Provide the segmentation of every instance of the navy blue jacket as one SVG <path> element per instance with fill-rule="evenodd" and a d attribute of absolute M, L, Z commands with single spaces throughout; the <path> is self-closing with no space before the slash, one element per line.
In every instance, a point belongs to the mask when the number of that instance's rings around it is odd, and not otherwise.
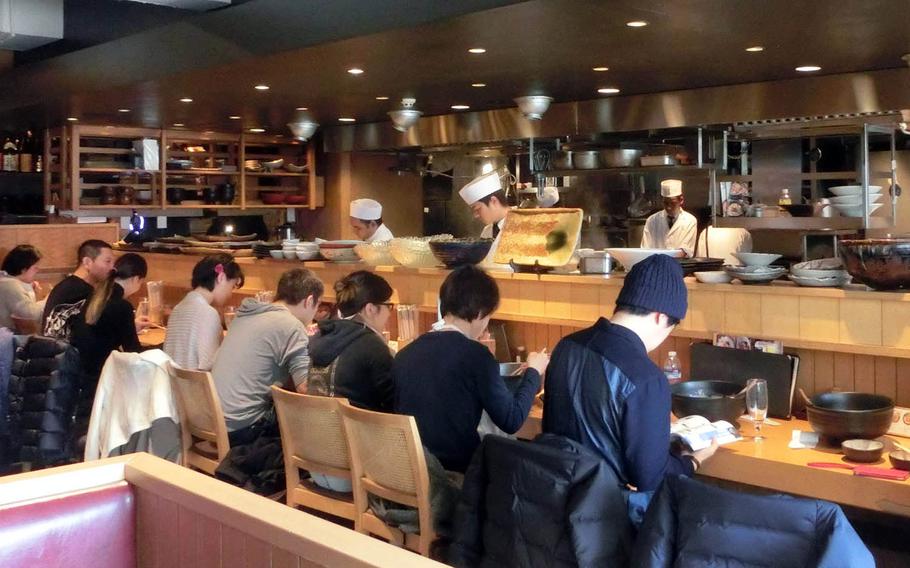
<path fill-rule="evenodd" d="M 655 491 L 666 475 L 693 474 L 692 462 L 670 452 L 670 424 L 671 396 L 666 376 L 648 357 L 644 344 L 634 332 L 602 318 L 592 326 L 563 338 L 554 350 L 547 372 L 544 399 L 543 432 L 561 435 L 578 442 L 603 456 L 620 480 L 644 492 Z"/>
<path fill-rule="evenodd" d="M 672 566 L 773 566 L 777 568 L 834 567 L 873 568 L 875 564 L 872 556 L 838 506 L 828 502 L 777 495 L 759 495 L 719 488 L 680 476 L 667 480 L 651 503 L 638 536 L 631 565 L 640 568 L 668 568 Z"/>
<path fill-rule="evenodd" d="M 540 384 L 540 376 L 534 369 L 527 370 L 516 392 L 512 394 L 499 373 L 498 363 L 486 347 L 456 331 L 440 331 L 422 335 L 398 354 L 393 364 L 393 375 L 395 383 L 395 412 L 414 416 L 423 445 L 440 461 L 447 470 L 463 472 L 467 469 L 473 453 L 480 443 L 477 427 L 484 409 L 496 426 L 510 434 L 516 432 L 525 422 Z"/>

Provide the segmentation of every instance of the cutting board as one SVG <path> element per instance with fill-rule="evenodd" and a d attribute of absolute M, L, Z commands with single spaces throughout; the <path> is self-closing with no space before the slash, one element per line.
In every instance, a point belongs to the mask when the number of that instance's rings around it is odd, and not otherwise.
<path fill-rule="evenodd" d="M 720 380 L 732 382 L 744 386 L 750 378 L 762 378 L 768 382 L 769 407 L 768 416 L 787 419 L 791 416 L 796 374 L 799 357 L 719 347 L 706 343 L 696 343 L 691 346 L 691 357 L 690 380 Z"/>

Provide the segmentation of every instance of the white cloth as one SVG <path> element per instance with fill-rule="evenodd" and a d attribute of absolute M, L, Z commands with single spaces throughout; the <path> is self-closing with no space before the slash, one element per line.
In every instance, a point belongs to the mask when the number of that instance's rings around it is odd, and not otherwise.
<path fill-rule="evenodd" d="M 365 198 L 350 201 L 349 212 L 350 216 L 362 220 L 379 220 L 382 216 L 382 205 L 376 200 Z"/>
<path fill-rule="evenodd" d="M 221 318 L 217 310 L 209 304 L 201 294 L 192 290 L 174 308 L 169 318 L 164 346 L 164 350 L 178 366 L 188 369 L 211 370 L 223 336 Z"/>
<path fill-rule="evenodd" d="M 492 270 L 506 271 L 510 272 L 514 269 L 508 264 L 499 264 L 494 262 L 494 258 L 502 235 L 502 229 L 504 225 L 505 217 L 497 223 L 499 231 L 495 238 L 493 236 L 493 225 L 489 224 L 485 226 L 480 235 L 481 238 L 494 238 L 494 241 L 487 255 L 480 264 L 481 268 Z"/>
<path fill-rule="evenodd" d="M 672 249 L 683 249 L 688 257 L 694 256 L 697 233 L 697 220 L 691 213 L 681 210 L 671 229 L 668 224 L 666 210 L 662 210 L 648 217 L 645 225 L 642 239 L 641 248 Z"/>
<path fill-rule="evenodd" d="M 464 186 L 459 192 L 460 195 L 467 205 L 471 206 L 477 201 L 502 189 L 500 178 L 498 171 L 494 170 L 490 172 L 477 177 Z"/>
<path fill-rule="evenodd" d="M 374 233 L 364 241 L 368 243 L 383 241 L 389 241 L 393 239 L 394 235 L 384 223 L 379 225 Z"/>
<path fill-rule="evenodd" d="M 681 180 L 675 179 L 668 179 L 661 182 L 661 196 L 665 198 L 670 198 L 677 197 L 682 195 L 682 184 Z"/>
<path fill-rule="evenodd" d="M 743 264 L 732 254 L 739 252 L 751 252 L 753 247 L 751 235 L 747 230 L 740 228 L 717 228 L 708 225 L 701 233 L 698 239 L 697 256 L 702 257 L 722 258 L 727 265 L 739 265 Z"/>
<path fill-rule="evenodd" d="M 84 457 L 85 461 L 107 458 L 111 451 L 125 444 L 133 434 L 149 429 L 154 421 L 163 418 L 170 418 L 176 423 L 180 422 L 178 404 L 170 382 L 172 360 L 161 350 L 156 349 L 139 353 L 127 353 L 113 351 L 106 361 L 101 373 L 95 395 L 87 437 Z"/>

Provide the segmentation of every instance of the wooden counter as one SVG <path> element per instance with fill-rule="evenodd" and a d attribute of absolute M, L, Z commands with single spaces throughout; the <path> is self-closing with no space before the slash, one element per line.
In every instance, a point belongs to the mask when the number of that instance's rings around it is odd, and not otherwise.
<path fill-rule="evenodd" d="M 910 517 L 910 479 L 901 482 L 854 476 L 849 470 L 807 467 L 808 462 L 826 462 L 847 463 L 839 449 L 823 447 L 812 449 L 789 449 L 788 445 L 793 430 L 813 431 L 807 421 L 793 419 L 788 421 L 780 421 L 780 426 L 763 426 L 764 441 L 756 443 L 750 438 L 723 446 L 698 471 L 698 475 L 806 497 L 817 498 L 864 509 Z M 542 408 L 535 406 L 518 436 L 524 439 L 531 439 L 541 432 Z M 873 466 L 890 468 L 887 453 L 893 446 L 890 435 L 878 439 L 885 442 L 885 451 L 881 460 Z M 743 421 L 741 425 L 743 436 L 752 436 L 755 430 L 751 423 Z M 906 439 L 894 438 L 905 444 Z"/>
<path fill-rule="evenodd" d="M 30 244 L 38 248 L 43 256 L 40 267 L 42 273 L 50 272 L 71 271 L 77 264 L 77 251 L 80 244 L 89 239 L 97 239 L 107 242 L 119 241 L 119 226 L 115 223 L 87 224 L 68 224 L 6 225 L 0 225 L 0 257 L 5 256 L 10 249 L 20 244 Z"/>

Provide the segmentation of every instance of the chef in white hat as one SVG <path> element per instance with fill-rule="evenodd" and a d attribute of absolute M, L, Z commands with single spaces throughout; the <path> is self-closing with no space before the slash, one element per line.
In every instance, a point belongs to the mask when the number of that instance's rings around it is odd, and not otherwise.
<path fill-rule="evenodd" d="M 505 193 L 501 184 L 499 172 L 494 170 L 475 178 L 459 191 L 459 195 L 471 209 L 473 216 L 483 222 L 485 226 L 480 234 L 480 238 L 493 238 L 494 242 L 482 266 L 504 270 L 511 270 L 508 265 L 495 264 L 492 261 L 499 243 L 499 236 L 509 209 Z"/>
<path fill-rule="evenodd" d="M 681 179 L 668 179 L 661 182 L 661 192 L 664 208 L 647 219 L 644 229 L 641 246 L 643 248 L 672 249 L 682 249 L 688 258 L 694 256 L 697 233 L 697 221 L 695 217 L 682 209 L 684 202 Z"/>
<path fill-rule="evenodd" d="M 395 237 L 382 221 L 382 206 L 377 200 L 363 198 L 350 201 L 350 224 L 357 238 L 366 242 L 383 241 L 389 241 Z"/>

